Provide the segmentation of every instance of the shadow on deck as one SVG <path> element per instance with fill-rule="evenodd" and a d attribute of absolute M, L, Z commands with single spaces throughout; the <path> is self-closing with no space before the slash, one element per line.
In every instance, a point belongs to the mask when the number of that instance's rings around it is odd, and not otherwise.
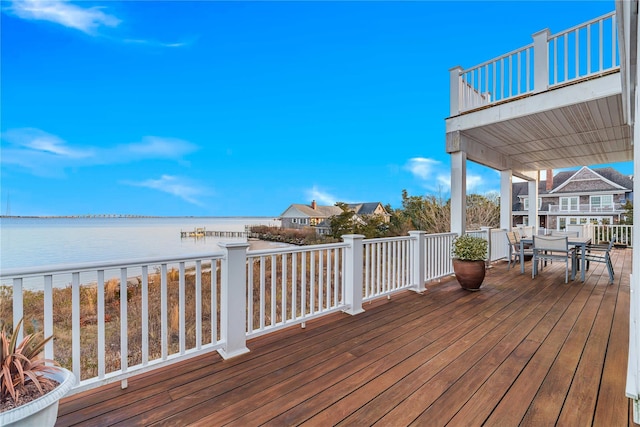
<path fill-rule="evenodd" d="M 215 353 L 134 377 L 125 391 L 116 383 L 69 397 L 61 402 L 57 425 L 200 425 L 205 426 L 302 425 L 408 425 L 451 426 L 494 425 L 568 425 L 633 426 L 631 406 L 625 394 L 629 323 L 629 275 L 631 268 L 632 249 L 613 250 L 616 278 L 611 286 L 603 264 L 592 265 L 583 284 L 578 280 L 564 284 L 564 265 L 551 265 L 532 281 L 530 261 L 522 276 L 519 268 L 508 270 L 506 262 L 497 262 L 488 272 L 481 292 L 463 291 L 453 277 L 430 285 L 424 294 L 405 292 L 365 305 L 365 313 L 355 316 L 338 313 L 307 323 L 306 329 L 295 327 L 248 341 L 250 353 L 225 361 Z"/>

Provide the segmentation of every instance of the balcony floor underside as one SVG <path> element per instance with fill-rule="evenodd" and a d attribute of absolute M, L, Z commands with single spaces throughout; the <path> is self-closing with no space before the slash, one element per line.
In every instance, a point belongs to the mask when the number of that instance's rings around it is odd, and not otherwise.
<path fill-rule="evenodd" d="M 61 401 L 57 425 L 198 425 L 277 426 L 302 425 L 409 425 L 450 426 L 495 425 L 573 425 L 622 426 L 633 425 L 630 400 L 625 397 L 625 389 L 629 327 L 629 277 L 632 249 L 613 250 L 616 281 L 610 286 L 604 264 L 592 264 L 585 282 L 564 283 L 564 264 L 556 263 L 545 268 L 539 276 L 531 280 L 531 262 L 527 262 L 523 276 L 518 267 L 507 270 L 506 262 L 497 262 L 489 269 L 481 292 L 462 291 L 454 277 L 430 284 L 423 294 L 405 292 L 364 305 L 365 312 L 355 316 L 339 313 L 308 322 L 305 329 L 294 327 L 248 341 L 250 353 L 225 361 L 216 353 L 199 357 L 129 379 L 129 387 L 122 391 L 117 383 L 74 395 Z"/>

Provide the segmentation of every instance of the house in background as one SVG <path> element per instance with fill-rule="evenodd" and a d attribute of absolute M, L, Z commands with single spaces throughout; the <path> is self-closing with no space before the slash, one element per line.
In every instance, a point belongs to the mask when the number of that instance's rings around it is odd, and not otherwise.
<path fill-rule="evenodd" d="M 633 181 L 631 177 L 622 174 L 611 167 L 591 169 L 585 166 L 578 170 L 558 172 L 554 177 L 552 170 L 547 170 L 547 180 L 538 182 L 538 227 L 545 229 L 564 230 L 567 225 L 596 224 L 617 224 L 624 218 L 626 201 L 632 200 L 633 188 Z M 528 187 L 528 182 L 514 182 L 512 186 L 512 226 L 520 225 L 529 226 L 528 215 L 529 206 Z"/>
<path fill-rule="evenodd" d="M 329 217 L 342 214 L 342 209 L 337 206 L 328 206 L 318 205 L 314 199 L 310 205 L 300 204 L 291 204 L 280 216 L 281 224 L 282 228 L 288 228 L 301 229 L 307 227 L 315 227 L 318 234 L 328 234 L 330 231 Z M 356 203 L 347 205 L 361 221 L 364 216 L 373 215 L 380 215 L 385 218 L 385 222 L 389 221 L 390 215 L 384 208 L 380 202 L 370 202 L 368 203 Z"/>

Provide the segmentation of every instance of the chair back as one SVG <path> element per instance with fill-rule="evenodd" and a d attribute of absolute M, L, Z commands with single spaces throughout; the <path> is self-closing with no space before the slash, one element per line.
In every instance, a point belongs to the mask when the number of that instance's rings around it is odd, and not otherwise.
<path fill-rule="evenodd" d="M 568 251 L 568 236 L 555 236 L 533 236 L 533 245 L 534 249 L 538 250 L 555 251 Z"/>
<path fill-rule="evenodd" d="M 579 237 L 579 232 L 577 231 L 564 231 L 552 230 L 551 233 L 552 236 L 560 236 L 575 237 Z"/>
<path fill-rule="evenodd" d="M 515 231 L 511 231 L 506 233 L 508 241 L 508 244 L 516 250 L 519 250 L 521 237 L 520 239 L 520 237 L 519 232 Z"/>

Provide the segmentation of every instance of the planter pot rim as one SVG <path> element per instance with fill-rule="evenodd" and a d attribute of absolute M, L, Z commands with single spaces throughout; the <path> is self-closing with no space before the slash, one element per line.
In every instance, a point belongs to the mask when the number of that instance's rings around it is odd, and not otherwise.
<path fill-rule="evenodd" d="M 60 383 L 56 388 L 42 396 L 28 403 L 4 412 L 0 413 L 0 425 L 6 425 L 17 422 L 30 415 L 38 412 L 56 403 L 69 392 L 75 383 L 75 377 L 72 372 L 64 368 L 56 367 L 56 370 L 52 372 L 46 372 L 44 375 L 49 378 L 56 380 Z"/>

